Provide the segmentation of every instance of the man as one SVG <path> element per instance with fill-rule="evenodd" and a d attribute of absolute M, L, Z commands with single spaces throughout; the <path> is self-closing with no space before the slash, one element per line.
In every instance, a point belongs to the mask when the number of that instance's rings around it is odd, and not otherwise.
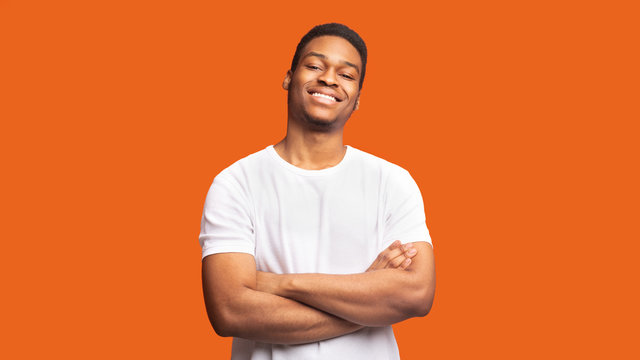
<path fill-rule="evenodd" d="M 221 336 L 234 336 L 231 359 L 400 359 L 391 325 L 411 317 L 427 315 L 431 307 L 435 286 L 433 254 L 419 189 L 407 171 L 381 159 L 343 144 L 343 128 L 351 113 L 357 109 L 367 61 L 366 46 L 358 34 L 342 24 L 325 24 L 314 28 L 301 39 L 282 87 L 288 91 L 288 116 L 286 137 L 278 143 L 238 161 L 216 176 L 207 197 L 203 214 L 200 241 L 203 251 L 203 285 L 206 308 L 214 330 Z"/>

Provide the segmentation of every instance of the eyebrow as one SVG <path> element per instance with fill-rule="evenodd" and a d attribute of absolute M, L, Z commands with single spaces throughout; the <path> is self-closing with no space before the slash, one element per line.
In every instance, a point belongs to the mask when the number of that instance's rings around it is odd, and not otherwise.
<path fill-rule="evenodd" d="M 327 59 L 327 56 L 323 54 L 312 51 L 311 51 L 303 57 L 303 59 L 310 56 L 318 57 L 319 58 L 325 60 Z M 342 63 L 346 65 L 354 68 L 358 73 L 359 74 L 360 72 L 358 66 L 348 61 L 344 60 L 342 60 Z"/>

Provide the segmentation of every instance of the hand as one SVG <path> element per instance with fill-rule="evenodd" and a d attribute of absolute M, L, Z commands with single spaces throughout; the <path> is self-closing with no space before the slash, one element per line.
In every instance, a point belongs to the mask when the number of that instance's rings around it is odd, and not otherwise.
<path fill-rule="evenodd" d="M 412 243 L 407 243 L 402 245 L 400 241 L 396 240 L 386 249 L 381 252 L 366 271 L 367 272 L 388 268 L 405 270 L 410 266 L 412 258 L 417 254 L 417 250 L 414 248 Z M 256 271 L 256 290 L 259 291 L 276 295 L 281 295 L 278 290 L 286 275 L 281 275 L 268 272 Z"/>
<path fill-rule="evenodd" d="M 386 249 L 382 251 L 366 271 L 368 272 L 388 268 L 395 268 L 403 270 L 409 267 L 412 258 L 417 254 L 417 250 L 414 248 L 412 243 L 408 243 L 403 245 L 397 239 Z"/>

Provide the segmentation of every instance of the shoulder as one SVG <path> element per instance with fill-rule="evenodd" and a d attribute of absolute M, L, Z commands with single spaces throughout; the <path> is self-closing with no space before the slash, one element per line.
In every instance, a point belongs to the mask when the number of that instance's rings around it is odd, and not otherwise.
<path fill-rule="evenodd" d="M 263 149 L 236 161 L 218 173 L 214 178 L 209 188 L 205 203 L 205 211 L 212 207 L 236 207 L 242 204 L 250 206 L 252 201 L 252 185 L 259 176 L 255 175 L 260 171 L 257 168 L 266 166 L 261 164 L 266 163 L 266 149 Z"/>
<path fill-rule="evenodd" d="M 361 163 L 364 167 L 370 170 L 374 170 L 380 173 L 384 179 L 392 180 L 399 178 L 411 178 L 410 172 L 400 166 L 382 158 L 350 146 L 350 149 L 353 153 L 353 157 L 356 161 Z"/>
<path fill-rule="evenodd" d="M 249 177 L 250 177 L 260 169 L 266 165 L 268 154 L 267 147 L 238 160 L 221 171 L 214 177 L 214 183 L 218 182 L 233 183 L 237 185 L 243 184 L 247 182 Z"/>

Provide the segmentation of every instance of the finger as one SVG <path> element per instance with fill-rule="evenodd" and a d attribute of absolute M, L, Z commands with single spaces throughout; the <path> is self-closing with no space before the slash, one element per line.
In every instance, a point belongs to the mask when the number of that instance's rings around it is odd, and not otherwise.
<path fill-rule="evenodd" d="M 405 256 L 410 258 L 414 257 L 417 253 L 417 249 L 414 247 L 413 243 L 407 243 L 401 246 L 404 251 Z"/>
<path fill-rule="evenodd" d="M 399 256 L 404 252 L 404 248 L 402 244 L 399 240 L 394 241 L 386 248 L 379 254 L 367 270 L 369 271 L 386 268 L 389 264 L 389 262 Z"/>
<path fill-rule="evenodd" d="M 405 254 L 400 254 L 400 255 L 393 259 L 387 264 L 386 268 L 397 268 L 401 266 L 405 261 L 408 258 L 403 255 Z"/>
<path fill-rule="evenodd" d="M 367 270 L 368 271 L 380 268 L 384 268 L 388 262 L 390 256 L 388 252 L 396 248 L 400 247 L 401 243 L 401 242 L 397 240 L 393 242 L 377 256 Z"/>
<path fill-rule="evenodd" d="M 398 249 L 402 250 L 402 246 L 401 241 L 397 240 L 393 242 L 390 245 L 380 253 L 377 258 L 380 262 L 386 262 L 397 255 L 395 253 L 391 254 L 394 250 Z"/>
<path fill-rule="evenodd" d="M 417 249 L 415 249 L 412 243 L 408 243 L 401 246 L 402 254 L 396 256 L 388 262 L 385 266 L 385 268 L 399 268 L 404 263 L 405 259 L 409 258 L 413 258 L 417 253 Z M 396 254 L 394 252 L 390 253 L 390 257 L 392 257 Z"/>
<path fill-rule="evenodd" d="M 383 268 L 398 268 L 403 262 L 407 258 L 413 258 L 417 254 L 417 250 L 412 243 L 407 243 L 400 246 L 383 255 L 390 260 L 377 265 L 385 267 Z M 401 252 L 396 251 L 401 249 Z"/>
<path fill-rule="evenodd" d="M 398 268 L 404 270 L 405 270 L 409 267 L 411 263 L 411 259 L 410 258 L 406 258 Z"/>
<path fill-rule="evenodd" d="M 398 247 L 391 250 L 387 250 L 382 253 L 381 256 L 381 260 L 379 264 L 378 265 L 384 268 L 390 267 L 392 262 L 397 258 L 400 257 L 406 257 L 403 255 L 404 251 L 401 247 Z"/>

